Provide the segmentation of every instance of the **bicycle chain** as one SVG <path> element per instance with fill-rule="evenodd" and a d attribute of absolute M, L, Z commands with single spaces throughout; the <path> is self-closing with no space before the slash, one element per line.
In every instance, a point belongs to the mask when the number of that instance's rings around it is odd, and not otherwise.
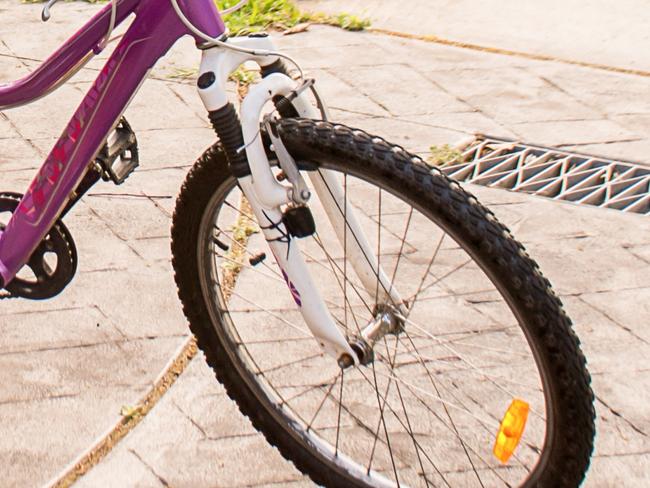
<path fill-rule="evenodd" d="M 42 300 L 56 296 L 68 285 L 75 275 L 78 263 L 76 247 L 69 231 L 62 221 L 58 220 L 35 249 L 28 261 L 9 284 L 5 288 L 12 296 L 35 300 Z M 0 212 L 14 212 L 22 198 L 22 194 L 3 191 L 0 195 Z M 52 265 L 45 259 L 48 254 L 56 254 L 56 264 Z M 24 272 L 25 268 L 30 268 L 32 276 Z M 5 227 L 1 222 L 0 229 Z"/>

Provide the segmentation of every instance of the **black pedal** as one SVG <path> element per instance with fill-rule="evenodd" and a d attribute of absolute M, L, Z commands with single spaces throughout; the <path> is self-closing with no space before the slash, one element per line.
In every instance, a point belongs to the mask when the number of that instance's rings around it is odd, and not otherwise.
<path fill-rule="evenodd" d="M 128 176 L 139 166 L 138 149 L 136 137 L 131 127 L 123 116 L 120 120 L 114 131 L 109 137 L 97 156 L 97 160 L 102 167 L 105 173 L 105 180 L 111 179 L 117 186 L 124 182 Z"/>
<path fill-rule="evenodd" d="M 300 238 L 307 237 L 314 234 L 316 229 L 313 216 L 309 208 L 305 206 L 300 206 L 296 207 L 291 207 L 284 212 L 282 221 L 291 236 Z"/>

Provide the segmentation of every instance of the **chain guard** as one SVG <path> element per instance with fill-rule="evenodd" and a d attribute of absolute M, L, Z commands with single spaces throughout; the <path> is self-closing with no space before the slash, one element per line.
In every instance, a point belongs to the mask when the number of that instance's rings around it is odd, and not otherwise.
<path fill-rule="evenodd" d="M 35 250 L 28 261 L 15 277 L 5 288 L 12 296 L 35 300 L 41 300 L 51 298 L 59 294 L 72 280 L 76 272 L 78 260 L 76 247 L 69 231 L 59 219 L 53 226 Z M 1 192 L 0 197 L 0 213 L 9 212 L 14 213 L 23 195 L 17 193 Z M 56 261 L 53 265 L 48 258 L 52 255 L 56 255 Z M 4 224 L 0 223 L 0 229 L 4 228 Z"/>

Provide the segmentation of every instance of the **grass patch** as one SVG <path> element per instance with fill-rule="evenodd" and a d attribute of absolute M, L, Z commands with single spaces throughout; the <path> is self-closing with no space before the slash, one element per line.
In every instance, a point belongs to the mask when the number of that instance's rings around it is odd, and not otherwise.
<path fill-rule="evenodd" d="M 334 15 L 328 15 L 321 13 L 310 13 L 300 10 L 292 0 L 251 0 L 242 9 L 223 18 L 232 35 L 239 35 L 266 30 L 287 30 L 301 23 L 308 22 L 330 25 L 353 31 L 365 30 L 370 24 L 369 20 L 346 13 Z M 239 0 L 217 0 L 216 3 L 219 9 L 225 9 L 235 5 Z"/>
<path fill-rule="evenodd" d="M 328 15 L 320 13 L 316 13 L 314 14 L 310 14 L 310 22 L 329 25 L 339 27 L 346 30 L 353 31 L 362 31 L 371 26 L 371 23 L 369 19 L 359 17 L 359 16 L 347 13 L 342 13 L 334 15 Z"/>
<path fill-rule="evenodd" d="M 229 29 L 232 35 L 242 35 L 248 33 L 261 31 L 269 29 L 282 30 L 288 29 L 302 22 L 310 21 L 310 15 L 301 11 L 291 0 L 250 0 L 242 9 L 224 17 L 225 22 Z M 219 9 L 223 10 L 237 4 L 239 0 L 217 0 L 216 3 Z"/>
<path fill-rule="evenodd" d="M 430 148 L 430 155 L 428 159 L 428 163 L 434 166 L 440 166 L 448 164 L 456 160 L 459 160 L 462 155 L 461 151 L 452 147 L 447 144 L 440 146 L 432 145 Z"/>

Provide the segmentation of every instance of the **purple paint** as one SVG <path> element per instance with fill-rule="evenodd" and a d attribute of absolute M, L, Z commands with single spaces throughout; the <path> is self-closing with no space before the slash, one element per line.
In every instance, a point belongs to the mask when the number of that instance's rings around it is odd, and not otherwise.
<path fill-rule="evenodd" d="M 289 289 L 296 304 L 300 307 L 302 306 L 301 297 L 300 293 L 298 291 L 292 282 L 290 281 L 288 276 L 286 272 L 282 269 L 281 269 L 284 279 Z"/>
<path fill-rule="evenodd" d="M 169 0 L 122 0 L 118 7 L 117 24 L 133 13 L 137 15 L 39 171 L 5 229 L 0 235 L 0 275 L 6 285 L 24 264 L 56 220 L 114 125 L 121 115 L 148 72 L 179 38 L 185 35 L 192 35 L 177 17 Z M 16 82 L 0 87 L 0 106 L 4 108 L 28 102 L 44 95 L 89 52 L 95 49 L 107 32 L 110 18 L 110 4 L 94 17 L 32 74 Z M 225 33 L 225 27 L 212 0 L 181 0 L 179 3 L 189 20 L 203 31 L 215 37 Z"/>

